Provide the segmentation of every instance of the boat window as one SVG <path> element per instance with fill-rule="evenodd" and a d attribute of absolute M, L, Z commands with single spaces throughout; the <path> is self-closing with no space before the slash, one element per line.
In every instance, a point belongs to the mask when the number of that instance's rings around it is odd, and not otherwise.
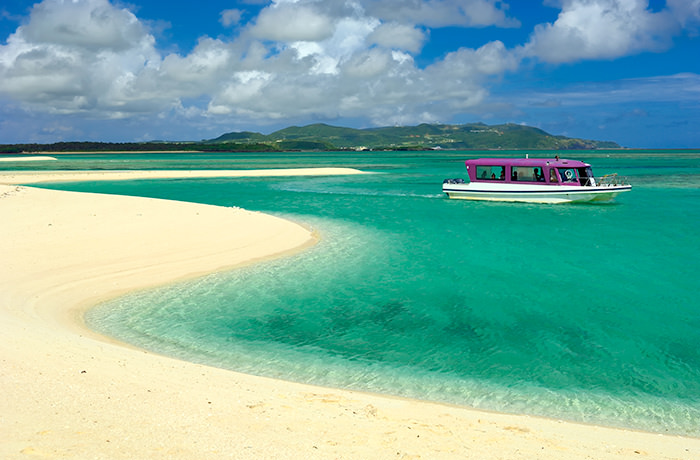
<path fill-rule="evenodd" d="M 589 166 L 584 168 L 578 168 L 578 171 L 580 179 L 580 183 L 585 186 L 595 186 L 595 180 L 593 176 L 592 170 Z"/>
<path fill-rule="evenodd" d="M 578 183 L 578 180 L 576 174 L 576 169 L 574 168 L 559 168 L 559 174 L 562 180 L 562 182 L 567 183 Z"/>
<path fill-rule="evenodd" d="M 476 168 L 477 178 L 481 180 L 505 180 L 505 166 L 477 166 Z"/>
<path fill-rule="evenodd" d="M 511 180 L 516 181 L 537 182 L 541 182 L 545 180 L 542 168 L 540 167 L 535 167 L 529 166 L 527 167 L 519 166 L 512 167 Z"/>

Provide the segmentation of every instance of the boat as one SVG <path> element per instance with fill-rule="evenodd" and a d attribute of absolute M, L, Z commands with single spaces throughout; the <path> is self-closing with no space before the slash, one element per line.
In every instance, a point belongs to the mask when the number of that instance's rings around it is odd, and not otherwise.
<path fill-rule="evenodd" d="M 547 159 L 511 158 L 488 158 L 470 159 L 465 161 L 468 175 L 468 182 L 460 178 L 443 180 L 443 191 L 452 199 L 542 203 L 597 202 L 611 200 L 620 193 L 627 192 L 632 188 L 626 179 L 616 174 L 610 174 L 595 179 L 590 165 L 581 161 L 562 159 L 558 157 Z"/>

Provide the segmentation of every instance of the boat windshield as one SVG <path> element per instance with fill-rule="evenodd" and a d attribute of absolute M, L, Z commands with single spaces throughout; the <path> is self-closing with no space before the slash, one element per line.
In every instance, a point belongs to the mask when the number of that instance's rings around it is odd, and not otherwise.
<path fill-rule="evenodd" d="M 575 168 L 559 168 L 559 174 L 563 183 L 578 183 L 578 181 Z"/>
<path fill-rule="evenodd" d="M 594 186 L 596 185 L 592 170 L 589 166 L 584 168 L 580 168 L 578 169 L 581 185 L 588 186 Z"/>

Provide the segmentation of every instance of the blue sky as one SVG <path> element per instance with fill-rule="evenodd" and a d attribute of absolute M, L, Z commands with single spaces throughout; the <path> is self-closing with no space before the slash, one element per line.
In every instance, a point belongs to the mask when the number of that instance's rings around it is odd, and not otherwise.
<path fill-rule="evenodd" d="M 286 126 L 323 122 L 340 126 L 365 127 L 438 123 L 520 123 L 541 128 L 553 134 L 617 142 L 629 148 L 700 148 L 700 0 L 545 0 L 541 2 L 478 0 L 265 0 L 189 2 L 179 1 L 45 0 L 41 2 L 5 0 L 0 7 L 0 143 L 79 141 L 207 140 L 226 132 L 249 130 L 267 133 Z"/>

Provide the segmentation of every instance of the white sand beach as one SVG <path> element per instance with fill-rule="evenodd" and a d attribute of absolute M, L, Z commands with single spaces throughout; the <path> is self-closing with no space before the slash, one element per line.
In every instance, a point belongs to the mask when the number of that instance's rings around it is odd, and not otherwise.
<path fill-rule="evenodd" d="M 8 171 L 0 174 L 0 184 L 30 184 L 46 182 L 95 181 L 107 181 L 168 178 L 175 179 L 220 178 L 290 176 L 311 176 L 334 175 L 363 174 L 363 172 L 349 168 L 332 168 L 308 168 L 249 170 L 149 170 L 75 171 Z"/>
<path fill-rule="evenodd" d="M 52 161 L 57 160 L 57 158 L 49 156 L 27 155 L 22 156 L 0 156 L 0 162 L 25 162 L 46 161 Z"/>
<path fill-rule="evenodd" d="M 700 459 L 700 439 L 608 428 L 526 416 L 499 414 L 440 404 L 287 382 L 247 375 L 177 360 L 130 347 L 86 329 L 81 314 L 97 302 L 131 291 L 282 256 L 315 243 L 313 230 L 272 216 L 240 209 L 144 198 L 45 190 L 15 185 L 0 185 L 0 450 L 3 459 L 482 459 Z M 114 174 L 102 173 L 0 174 L 0 184 L 31 183 L 49 180 L 94 180 Z M 155 172 L 120 172 L 122 178 L 144 178 Z M 346 174 L 354 170 L 322 170 L 307 170 L 308 174 Z M 297 169 L 273 173 L 299 175 Z M 158 171 L 161 178 L 178 172 Z M 259 174 L 248 170 L 241 175 Z"/>

